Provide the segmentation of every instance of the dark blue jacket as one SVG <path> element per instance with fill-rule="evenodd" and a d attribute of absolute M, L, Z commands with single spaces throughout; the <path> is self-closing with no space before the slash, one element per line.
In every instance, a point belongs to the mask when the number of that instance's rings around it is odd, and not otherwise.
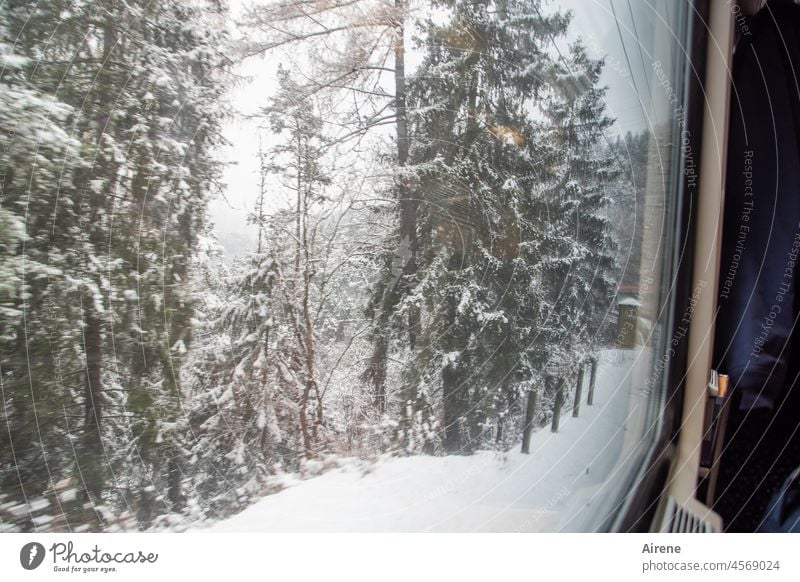
<path fill-rule="evenodd" d="M 726 184 L 719 304 L 715 346 L 717 368 L 729 375 L 732 389 L 741 396 L 741 408 L 772 408 L 781 397 L 796 372 L 799 347 L 797 280 L 800 273 L 800 46 L 800 8 L 790 1 L 772 1 L 752 19 L 749 28 L 741 28 L 734 57 Z"/>

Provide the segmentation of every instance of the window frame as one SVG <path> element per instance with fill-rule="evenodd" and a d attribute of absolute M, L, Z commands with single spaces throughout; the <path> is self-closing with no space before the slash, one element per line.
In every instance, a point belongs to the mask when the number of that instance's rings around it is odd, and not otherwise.
<path fill-rule="evenodd" d="M 597 530 L 616 532 L 650 532 L 669 477 L 670 468 L 676 457 L 676 443 L 681 430 L 685 383 L 688 364 L 688 341 L 684 340 L 674 347 L 674 354 L 668 361 L 661 378 L 659 398 L 653 400 L 662 419 L 638 469 L 628 475 L 629 482 L 628 493 L 617 503 L 618 511 L 610 515 Z M 670 190 L 665 194 L 672 204 L 668 205 L 670 234 L 660 282 L 661 288 L 670 290 L 663 304 L 666 311 L 663 331 L 658 339 L 657 358 L 666 354 L 666 344 L 690 306 L 697 222 L 696 201 L 699 190 L 690 188 L 690 177 L 685 174 L 686 158 L 680 153 L 671 169 Z M 703 140 L 702 132 L 705 103 L 706 58 L 709 34 L 708 23 L 710 0 L 684 0 L 687 7 L 686 36 L 684 40 L 688 55 L 684 69 L 681 89 L 684 120 L 680 127 L 677 120 L 673 120 L 673 128 L 688 129 L 691 152 L 700 152 Z M 700 157 L 696 156 L 694 178 L 702 172 Z"/>

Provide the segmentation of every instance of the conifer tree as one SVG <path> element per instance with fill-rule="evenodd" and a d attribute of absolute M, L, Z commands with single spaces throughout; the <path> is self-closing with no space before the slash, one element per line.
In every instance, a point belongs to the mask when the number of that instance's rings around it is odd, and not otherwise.
<path fill-rule="evenodd" d="M 598 85 L 603 62 L 590 59 L 582 45 L 576 43 L 571 47 L 568 60 L 559 64 L 554 91 L 545 109 L 549 140 L 553 145 L 548 161 L 551 170 L 540 191 L 544 212 L 537 215 L 541 230 L 546 233 L 545 259 L 541 271 L 543 310 L 541 351 L 548 351 L 547 359 L 541 363 L 552 373 L 564 375 L 594 352 L 607 331 L 616 285 L 615 249 L 609 217 L 611 189 L 620 170 L 616 157 L 608 149 L 606 133 L 613 121 L 605 114 L 604 89 Z"/>
<path fill-rule="evenodd" d="M 425 298 L 424 341 L 400 399 L 408 409 L 405 421 L 413 424 L 422 395 L 427 407 L 439 381 L 444 451 L 469 452 L 479 445 L 482 427 L 498 393 L 512 391 L 513 385 L 531 374 L 526 357 L 516 348 L 533 325 L 537 307 L 531 288 L 539 258 L 538 237 L 529 218 L 535 187 L 542 171 L 537 167 L 541 139 L 530 113 L 539 96 L 546 92 L 554 67 L 546 42 L 565 32 L 569 17 L 559 14 L 544 17 L 537 2 L 442 2 L 450 17 L 443 25 L 430 20 L 426 26 L 425 57 L 411 88 L 413 117 L 412 153 L 418 197 L 423 201 L 421 212 L 419 295 Z"/>
<path fill-rule="evenodd" d="M 49 520 L 38 515 L 35 508 L 48 515 L 72 511 L 71 501 L 53 496 L 53 485 L 70 472 L 70 434 L 80 403 L 81 353 L 76 347 L 81 332 L 74 327 L 76 291 L 88 282 L 84 278 L 71 276 L 69 269 L 78 220 L 75 206 L 73 178 L 81 166 L 77 159 L 81 146 L 66 129 L 75 110 L 29 78 L 37 57 L 20 41 L 18 5 L 6 2 L 0 8 L 0 387 L 3 395 L 0 473 L 0 501 L 13 509 L 11 517 L 25 530 L 49 526 Z M 61 209 L 56 223 L 56 208 Z"/>
<path fill-rule="evenodd" d="M 79 404 L 47 418 L 61 418 L 75 436 L 72 469 L 49 474 L 49 489 L 66 480 L 77 490 L 82 514 L 65 517 L 102 529 L 115 514 L 103 508 L 109 503 L 133 509 L 144 525 L 149 522 L 155 503 L 180 506 L 180 473 L 166 437 L 180 407 L 179 368 L 190 339 L 192 305 L 185 292 L 190 257 L 205 218 L 205 206 L 220 171 L 212 152 L 220 142 L 222 75 L 226 61 L 219 52 L 224 37 L 218 4 L 110 1 L 101 3 L 13 3 L 4 9 L 4 24 L 23 58 L 22 71 L 32 90 L 70 106 L 52 120 L 66 136 L 63 143 L 79 143 L 76 154 L 61 161 L 60 174 L 48 177 L 49 196 L 39 198 L 28 233 L 47 267 L 71 285 L 54 308 L 29 303 L 30 318 L 51 314 L 58 321 L 42 327 L 51 331 L 48 344 L 52 354 L 68 353 L 59 366 L 43 369 L 39 384 L 47 386 L 60 373 L 57 390 Z M 42 286 L 59 280 L 41 278 Z M 42 353 L 33 360 L 48 364 Z"/>

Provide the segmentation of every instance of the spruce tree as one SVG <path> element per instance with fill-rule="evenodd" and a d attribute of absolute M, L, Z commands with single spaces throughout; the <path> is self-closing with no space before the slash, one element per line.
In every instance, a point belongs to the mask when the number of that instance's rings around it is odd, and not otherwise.
<path fill-rule="evenodd" d="M 39 55 L 19 40 L 19 6 L 5 2 L 0 8 L 0 384 L 4 401 L 1 414 L 3 428 L 0 435 L 0 505 L 10 509 L 8 514 L 0 510 L 0 521 L 12 521 L 25 530 L 52 526 L 53 516 L 73 511 L 70 495 L 60 498 L 54 494 L 54 485 L 70 472 L 71 445 L 70 434 L 79 421 L 81 354 L 76 347 L 81 333 L 73 325 L 77 292 L 88 280 L 70 275 L 69 268 L 78 223 L 73 180 L 81 165 L 78 159 L 80 144 L 67 130 L 74 109 L 30 79 Z"/>
<path fill-rule="evenodd" d="M 226 61 L 219 51 L 225 39 L 218 6 L 165 0 L 161 2 L 124 2 L 113 0 L 102 3 L 11 3 L 3 12 L 8 33 L 25 59 L 24 76 L 32 90 L 70 106 L 52 120 L 66 135 L 64 143 L 78 143 L 76 154 L 63 160 L 58 174 L 47 177 L 49 196 L 38 198 L 27 233 L 48 269 L 70 285 L 62 296 L 56 278 L 39 278 L 56 300 L 53 307 L 29 303 L 30 318 L 55 317 L 41 328 L 50 331 L 47 347 L 62 365 L 52 367 L 43 353 L 32 360 L 43 365 L 39 386 L 57 384 L 58 393 L 71 399 L 66 409 L 46 417 L 61 420 L 73 436 L 72 469 L 48 473 L 50 490 L 68 482 L 81 508 L 74 514 L 64 510 L 66 520 L 100 529 L 116 518 L 107 505 L 133 509 L 143 524 L 149 523 L 155 505 L 180 506 L 180 472 L 169 445 L 169 431 L 180 409 L 179 369 L 190 340 L 192 305 L 185 291 L 192 251 L 204 221 L 206 203 L 220 172 L 212 152 L 220 142 L 222 75 Z M 17 353 L 32 349 L 31 340 L 24 340 Z"/>
<path fill-rule="evenodd" d="M 537 307 L 531 287 L 538 258 L 538 233 L 532 231 L 530 219 L 533 192 L 539 178 L 539 136 L 530 114 L 539 96 L 546 91 L 554 66 L 546 43 L 565 32 L 569 18 L 561 14 L 543 16 L 537 2 L 442 2 L 450 18 L 443 24 L 430 20 L 425 27 L 425 57 L 410 89 L 413 115 L 412 156 L 418 195 L 421 200 L 419 295 L 425 299 L 424 340 L 400 397 L 407 410 L 405 420 L 411 433 L 422 395 L 427 408 L 441 381 L 443 447 L 446 452 L 468 452 L 480 445 L 482 429 L 491 410 L 504 406 L 495 396 L 508 400 L 515 384 L 530 375 L 530 363 L 518 348 L 532 327 Z"/>
<path fill-rule="evenodd" d="M 550 169 L 539 190 L 540 211 L 535 214 L 541 232 L 545 233 L 541 271 L 542 320 L 539 324 L 541 363 L 546 374 L 569 375 L 606 340 L 616 288 L 616 252 L 610 220 L 611 193 L 620 171 L 618 160 L 609 149 L 606 133 L 613 121 L 606 115 L 604 101 L 605 89 L 598 85 L 603 63 L 590 58 L 579 42 L 570 47 L 569 58 L 559 63 L 553 90 L 545 108 L 548 142 L 552 144 L 546 158 Z"/>

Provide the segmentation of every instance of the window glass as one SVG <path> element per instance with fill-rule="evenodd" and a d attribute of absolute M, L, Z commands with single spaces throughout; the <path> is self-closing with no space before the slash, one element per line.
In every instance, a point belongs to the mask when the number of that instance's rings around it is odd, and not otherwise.
<path fill-rule="evenodd" d="M 688 3 L 672 1 L 494 0 L 270 0 L 219 2 L 164 0 L 153 2 L 4 4 L 0 9 L 0 356 L 3 428 L 0 432 L 0 531 L 119 531 L 210 527 L 226 531 L 589 531 L 606 527 L 619 513 L 660 430 L 665 402 L 663 380 L 685 329 L 665 338 L 680 183 L 693 187 L 695 158 L 683 110 Z"/>

